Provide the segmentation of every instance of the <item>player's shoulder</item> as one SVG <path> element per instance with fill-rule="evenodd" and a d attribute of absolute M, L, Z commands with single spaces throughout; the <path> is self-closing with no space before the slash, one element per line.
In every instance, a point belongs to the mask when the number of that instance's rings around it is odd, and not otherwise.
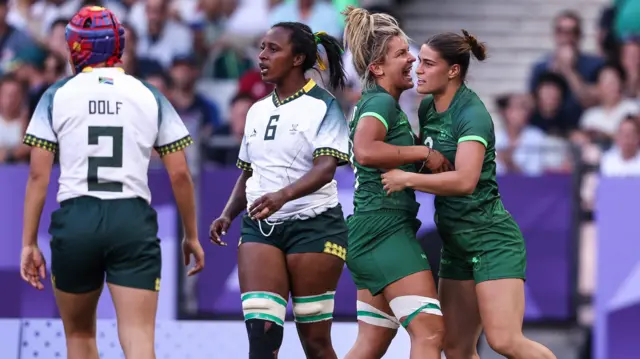
<path fill-rule="evenodd" d="M 309 91 L 305 92 L 305 95 L 310 97 L 311 98 L 319 100 L 323 102 L 324 102 L 327 107 L 334 101 L 335 101 L 335 98 L 330 92 L 316 84 L 316 85 L 312 87 Z"/>
<path fill-rule="evenodd" d="M 492 121 L 491 116 L 484 103 L 480 97 L 478 96 L 476 92 L 466 87 L 464 99 L 457 108 L 453 118 L 465 121 L 472 121 L 476 122 L 481 121 Z"/>
<path fill-rule="evenodd" d="M 275 106 L 273 103 L 272 95 L 273 97 L 273 92 L 268 95 L 256 101 L 249 109 L 246 116 L 247 120 L 251 119 L 252 117 L 259 116 L 265 116 L 261 114 L 270 113 Z"/>
<path fill-rule="evenodd" d="M 71 82 L 76 76 L 77 75 L 73 75 L 73 76 L 66 77 L 58 80 L 48 87 L 43 96 L 47 96 L 51 99 L 64 87 L 71 88 L 68 86 Z"/>

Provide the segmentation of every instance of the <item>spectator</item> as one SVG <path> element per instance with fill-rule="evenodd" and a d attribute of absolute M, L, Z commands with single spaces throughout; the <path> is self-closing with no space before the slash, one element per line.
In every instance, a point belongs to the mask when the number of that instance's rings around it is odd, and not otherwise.
<path fill-rule="evenodd" d="M 254 98 L 248 94 L 239 93 L 231 100 L 229 122 L 230 131 L 232 136 L 238 145 L 240 145 L 244 132 L 246 117 L 250 108 L 255 102 Z"/>
<path fill-rule="evenodd" d="M 542 157 L 544 153 L 544 145 L 546 138 L 546 134 L 538 128 L 528 124 L 531 107 L 526 96 L 520 95 L 509 95 L 498 99 L 496 104 L 503 119 L 505 124 L 504 128 L 496 131 L 495 143 L 497 155 L 497 171 L 500 173 L 522 173 L 528 175 L 540 175 L 543 171 L 543 162 Z"/>
<path fill-rule="evenodd" d="M 640 36 L 640 23 L 638 20 L 640 17 L 640 3 L 636 0 L 616 0 L 615 3 L 616 12 L 615 21 L 615 32 L 619 40 L 624 40 Z"/>
<path fill-rule="evenodd" d="M 296 0 L 292 1 L 286 1 L 275 7 L 270 15 L 269 24 L 273 25 L 279 22 L 292 21 L 301 22 L 307 25 L 314 31 L 324 31 L 337 38 L 342 38 L 342 33 L 343 23 L 339 13 L 335 8 L 332 3 L 316 0 Z"/>
<path fill-rule="evenodd" d="M 632 98 L 638 98 L 640 95 L 640 37 L 636 38 L 628 38 L 622 45 L 620 51 L 620 61 L 626 75 L 625 93 Z"/>
<path fill-rule="evenodd" d="M 161 64 L 164 68 L 170 68 L 173 57 L 188 55 L 192 53 L 193 49 L 193 36 L 189 28 L 178 22 L 172 19 L 168 18 L 169 0 L 146 0 L 144 5 L 146 16 L 140 15 L 132 11 L 130 18 L 130 24 L 134 26 L 135 31 L 138 35 L 137 52 L 137 56 L 141 58 L 154 60 Z"/>
<path fill-rule="evenodd" d="M 45 67 L 45 62 L 47 54 L 42 50 L 36 47 L 24 49 L 17 54 L 12 64 L 13 73 L 16 78 L 27 86 L 27 91 L 26 93 L 28 104 L 29 113 L 33 113 L 40 98 L 51 83 L 47 80 L 44 73 Z"/>
<path fill-rule="evenodd" d="M 621 122 L 616 135 L 615 142 L 615 146 L 605 153 L 602 158 L 601 165 L 601 174 L 605 176 L 614 176 L 618 177 L 629 176 L 640 176 L 640 126 L 635 118 L 629 117 Z"/>
<path fill-rule="evenodd" d="M 192 172 L 198 172 L 196 165 L 199 161 L 198 157 L 201 144 L 207 141 L 212 134 L 214 130 L 220 126 L 221 122 L 218 108 L 215 104 L 196 92 L 196 81 L 198 77 L 198 69 L 196 65 L 195 57 L 191 56 L 175 57 L 169 73 L 171 81 L 173 85 L 170 94 L 170 98 L 173 105 L 185 124 L 190 133 L 194 134 L 193 139 L 196 146 L 191 146 L 186 149 L 192 168 Z"/>
<path fill-rule="evenodd" d="M 173 87 L 170 77 L 163 72 L 152 73 L 148 74 L 144 79 L 146 82 L 153 86 L 160 91 L 163 95 L 169 99 L 171 99 L 171 95 L 172 95 L 171 91 Z"/>
<path fill-rule="evenodd" d="M 597 99 L 590 85 L 597 81 L 597 72 L 603 63 L 602 59 L 596 56 L 582 53 L 580 49 L 580 42 L 582 34 L 582 27 L 580 15 L 572 11 L 565 11 L 556 16 L 554 23 L 554 34 L 555 50 L 550 54 L 546 55 L 544 59 L 535 64 L 531 73 L 529 87 L 532 92 L 536 89 L 541 76 L 544 72 L 552 71 L 564 78 L 569 88 L 568 96 L 563 99 L 562 108 L 567 120 L 576 123 L 581 115 L 583 109 L 591 106 L 597 103 Z"/>
<path fill-rule="evenodd" d="M 639 104 L 635 101 L 625 98 L 623 91 L 623 87 L 625 75 L 621 67 L 613 64 L 609 64 L 602 68 L 599 73 L 597 87 L 597 92 L 600 99 L 600 105 L 589 109 L 585 112 L 581 120 L 580 125 L 581 129 L 587 132 L 592 141 L 606 144 L 613 140 L 613 138 L 621 122 L 630 114 L 637 114 L 640 110 Z"/>
<path fill-rule="evenodd" d="M 28 157 L 29 152 L 29 148 L 22 144 L 22 137 L 27 125 L 27 109 L 25 105 L 25 94 L 26 90 L 19 80 L 9 74 L 0 80 L 0 163 L 13 162 L 24 160 Z"/>
<path fill-rule="evenodd" d="M 148 75 L 155 74 L 164 70 L 161 64 L 155 60 L 147 58 L 139 58 L 136 53 L 138 38 L 136 31 L 131 25 L 125 24 L 124 26 L 126 34 L 126 44 L 122 59 L 122 66 L 126 73 L 143 78 L 147 77 Z"/>
<path fill-rule="evenodd" d="M 546 133 L 553 136 L 566 137 L 573 130 L 577 127 L 577 122 L 571 117 L 566 115 L 566 109 L 562 107 L 563 101 L 568 95 L 568 91 L 567 84 L 561 76 L 551 72 L 541 74 L 534 90 L 535 110 L 530 121 L 531 125 L 538 127 Z"/>
<path fill-rule="evenodd" d="M 253 68 L 246 72 L 239 80 L 238 87 L 238 92 L 250 95 L 255 101 L 263 98 L 272 92 L 274 88 L 274 85 L 263 82 L 259 69 Z"/>
<path fill-rule="evenodd" d="M 51 26 L 48 33 L 47 37 L 42 46 L 46 47 L 49 51 L 63 58 L 67 58 L 69 55 L 68 45 L 65 38 L 66 27 L 70 19 L 64 18 L 59 18 L 54 21 Z"/>
<path fill-rule="evenodd" d="M 35 43 L 31 40 L 27 34 L 11 25 L 7 21 L 8 7 L 8 0 L 0 0 L 0 69 L 5 73 L 9 64 L 14 58 L 16 54 L 28 48 L 35 47 Z"/>

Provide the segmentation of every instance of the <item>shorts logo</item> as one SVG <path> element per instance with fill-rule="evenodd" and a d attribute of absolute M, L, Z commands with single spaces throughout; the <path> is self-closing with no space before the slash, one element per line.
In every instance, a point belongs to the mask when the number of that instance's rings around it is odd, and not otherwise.
<path fill-rule="evenodd" d="M 475 271 L 479 269 L 481 264 L 481 257 L 479 256 L 475 256 L 472 258 L 473 270 Z"/>
<path fill-rule="evenodd" d="M 242 237 L 240 237 L 238 243 L 238 248 L 242 243 Z"/>
<path fill-rule="evenodd" d="M 343 260 L 346 260 L 347 250 L 347 249 L 341 246 L 331 242 L 327 241 L 326 243 L 325 241 L 324 253 L 335 255 Z"/>
<path fill-rule="evenodd" d="M 52 286 L 55 288 L 56 287 L 55 276 L 53 275 L 51 275 L 51 280 Z"/>
<path fill-rule="evenodd" d="M 160 291 L 160 278 L 156 278 L 155 283 L 155 290 L 156 292 Z"/>

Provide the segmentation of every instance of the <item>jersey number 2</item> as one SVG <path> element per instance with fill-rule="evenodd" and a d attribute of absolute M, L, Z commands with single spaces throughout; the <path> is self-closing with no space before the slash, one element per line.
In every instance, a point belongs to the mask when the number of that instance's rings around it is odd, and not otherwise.
<path fill-rule="evenodd" d="M 264 138 L 265 141 L 270 140 L 274 140 L 275 138 L 276 131 L 277 127 L 277 123 L 279 119 L 279 115 L 275 115 L 271 116 L 268 122 L 265 133 Z"/>
<path fill-rule="evenodd" d="M 122 168 L 123 164 L 123 127 L 92 126 L 88 128 L 88 145 L 99 145 L 99 137 L 112 137 L 112 157 L 88 157 L 88 172 L 87 176 L 88 190 L 91 192 L 123 192 L 123 184 L 120 182 L 99 182 L 98 171 L 99 167 Z"/>

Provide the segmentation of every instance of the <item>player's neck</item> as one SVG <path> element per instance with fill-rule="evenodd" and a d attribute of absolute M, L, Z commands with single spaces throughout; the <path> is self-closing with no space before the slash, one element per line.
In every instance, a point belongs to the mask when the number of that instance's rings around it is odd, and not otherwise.
<path fill-rule="evenodd" d="M 404 90 L 398 88 L 392 84 L 386 82 L 384 78 L 377 80 L 377 85 L 381 87 L 387 92 L 397 101 L 399 101 L 399 98 Z"/>
<path fill-rule="evenodd" d="M 307 84 L 308 80 L 303 76 L 284 80 L 276 85 L 275 90 L 276 94 L 281 101 L 295 94 L 303 88 Z"/>
<path fill-rule="evenodd" d="M 461 85 L 448 85 L 444 92 L 438 94 L 434 94 L 434 102 L 436 111 L 440 113 L 448 110 L 457 92 Z"/>

